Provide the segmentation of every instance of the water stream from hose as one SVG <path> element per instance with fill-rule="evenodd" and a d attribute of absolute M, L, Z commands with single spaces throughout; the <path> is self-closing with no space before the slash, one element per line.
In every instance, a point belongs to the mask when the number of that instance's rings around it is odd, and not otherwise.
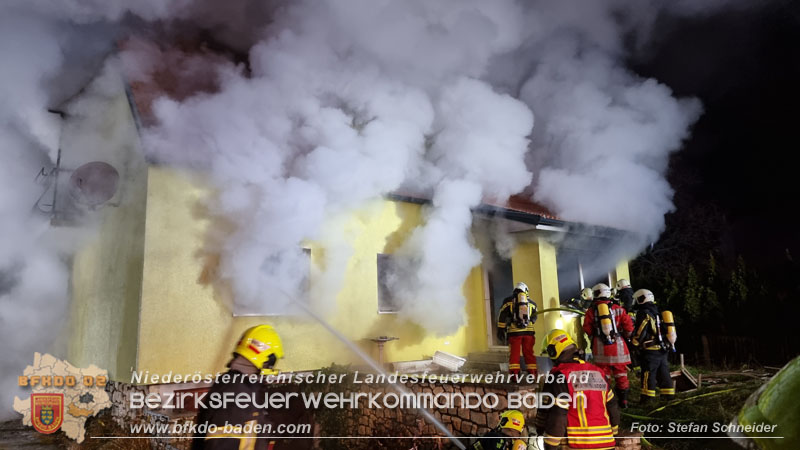
<path fill-rule="evenodd" d="M 362 359 L 374 370 L 382 375 L 387 376 L 387 372 L 376 362 L 353 342 L 337 330 L 309 308 L 309 307 L 299 302 L 292 302 L 297 306 L 318 322 L 338 339 L 352 350 L 357 355 Z M 444 424 L 438 420 L 427 410 L 419 407 L 418 410 L 424 417 L 447 437 L 455 445 L 461 450 L 465 450 L 466 446 L 451 433 Z M 395 383 L 389 385 L 401 395 L 413 395 L 406 387 Z"/>

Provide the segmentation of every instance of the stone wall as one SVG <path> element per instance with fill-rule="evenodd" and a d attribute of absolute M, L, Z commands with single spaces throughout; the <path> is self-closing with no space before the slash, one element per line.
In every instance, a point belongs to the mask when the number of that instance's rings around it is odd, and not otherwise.
<path fill-rule="evenodd" d="M 339 430 L 325 429 L 326 421 L 322 421 L 322 434 L 328 434 L 332 432 L 340 436 L 367 437 L 423 437 L 416 439 L 378 439 L 380 448 L 397 449 L 408 449 L 414 447 L 418 449 L 450 448 L 450 444 L 444 433 L 422 415 L 419 410 L 404 408 L 363 408 L 338 410 L 324 414 L 338 414 Z M 490 409 L 485 405 L 475 408 L 429 409 L 433 416 L 456 437 L 462 438 L 462 442 L 468 443 L 470 437 L 482 435 L 498 424 L 500 414 L 507 409 L 507 397 L 509 392 L 530 393 L 536 392 L 537 385 L 489 385 L 485 384 L 421 382 L 404 384 L 405 388 L 413 394 L 422 393 L 436 394 L 446 393 L 477 394 L 482 397 L 491 393 L 496 395 L 499 401 L 495 407 Z M 347 448 L 358 449 L 377 448 L 374 439 L 353 439 L 340 442 Z M 371 394 L 383 394 L 397 392 L 389 385 L 364 385 L 359 391 Z M 532 425 L 535 417 L 535 410 L 521 410 L 526 416 L 526 422 Z M 324 440 L 320 444 L 322 448 L 331 448 Z"/>
<path fill-rule="evenodd" d="M 194 418 L 194 414 L 185 414 L 172 417 L 158 412 L 151 411 L 146 408 L 130 408 L 130 395 L 135 392 L 147 394 L 151 391 L 150 387 L 109 381 L 105 388 L 113 402 L 110 413 L 112 420 L 124 430 L 129 431 L 132 425 L 147 424 L 166 426 L 170 431 L 175 423 L 181 423 Z M 149 441 L 151 449 L 161 450 L 188 450 L 191 446 L 191 439 L 185 439 L 186 436 L 178 434 L 165 433 L 155 435 Z"/>
<path fill-rule="evenodd" d="M 304 417 L 282 417 L 280 412 L 276 411 L 271 414 L 277 423 L 313 423 L 313 437 L 308 440 L 280 440 L 274 449 L 289 448 L 349 449 L 434 449 L 455 448 L 443 432 L 426 419 L 419 410 L 408 408 L 362 408 L 329 409 L 321 408 L 315 411 L 303 411 Z M 497 425 L 501 413 L 507 409 L 507 400 L 509 393 L 530 394 L 537 392 L 538 385 L 418 382 L 401 385 L 413 394 L 426 393 L 435 395 L 444 393 L 485 395 L 495 394 L 499 403 L 491 409 L 484 405 L 474 408 L 427 409 L 435 418 L 464 444 L 468 446 L 471 442 L 470 438 L 482 435 Z M 170 414 L 129 408 L 129 397 L 134 392 L 149 393 L 152 387 L 110 382 L 106 387 L 113 402 L 111 413 L 113 420 L 127 431 L 132 424 L 165 424 L 170 427 L 195 418 L 193 413 L 176 411 Z M 151 448 L 162 450 L 188 450 L 191 445 L 191 437 L 167 433 L 150 440 Z M 355 391 L 383 395 L 397 392 L 392 386 L 384 384 L 360 384 Z M 641 447 L 639 436 L 632 436 L 617 440 L 618 449 L 637 450 Z M 533 426 L 536 409 L 519 408 L 526 417 L 526 425 Z M 284 392 L 308 390 L 309 386 L 283 385 L 274 387 Z M 337 390 L 337 385 L 311 386 L 313 392 Z M 352 437 L 353 439 L 330 439 L 330 437 Z M 380 437 L 399 437 L 403 439 L 380 439 Z M 344 389 L 354 389 L 352 385 Z"/>
<path fill-rule="evenodd" d="M 131 409 L 129 403 L 130 395 L 136 392 L 147 394 L 148 390 L 148 386 L 140 386 L 124 383 L 109 381 L 106 386 L 106 390 L 112 403 L 111 412 L 111 416 L 115 423 L 126 429 L 135 424 L 143 423 L 149 419 L 144 414 L 143 409 Z"/>

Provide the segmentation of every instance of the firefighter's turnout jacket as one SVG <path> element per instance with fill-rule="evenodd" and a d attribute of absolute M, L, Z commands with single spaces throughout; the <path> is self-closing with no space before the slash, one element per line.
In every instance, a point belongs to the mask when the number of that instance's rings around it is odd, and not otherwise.
<path fill-rule="evenodd" d="M 619 304 L 624 308 L 626 312 L 631 313 L 633 309 L 635 302 L 633 296 L 634 292 L 632 288 L 624 288 L 618 291 L 618 296 Z"/>
<path fill-rule="evenodd" d="M 490 431 L 481 438 L 477 440 L 470 448 L 470 450 L 527 450 L 527 444 L 521 439 L 512 437 L 505 435 L 501 430 L 495 429 Z"/>
<path fill-rule="evenodd" d="M 656 397 L 656 388 L 663 398 L 668 399 L 675 395 L 674 382 L 670 375 L 669 365 L 667 356 L 668 346 L 659 318 L 659 312 L 657 306 L 651 302 L 638 305 L 637 312 L 637 319 L 632 342 L 639 350 L 639 360 L 642 376 L 642 395 L 651 398 Z"/>
<path fill-rule="evenodd" d="M 204 424 L 213 424 L 218 426 L 213 433 L 196 434 L 192 442 L 191 450 L 266 450 L 275 444 L 271 439 L 257 439 L 255 433 L 244 432 L 257 424 L 263 429 L 267 427 L 266 412 L 254 406 L 248 401 L 248 408 L 238 408 L 235 402 L 228 403 L 227 407 L 214 409 L 209 407 L 199 410 L 196 422 L 198 429 Z M 248 376 L 236 370 L 231 369 L 224 375 L 220 376 L 220 382 L 214 384 L 205 398 L 207 403 L 214 392 L 221 394 L 228 393 L 238 394 L 243 393 L 247 394 L 248 399 L 255 398 L 263 399 L 265 386 L 261 383 L 251 383 Z M 225 383 L 221 380 L 237 380 Z M 226 428 L 226 424 L 233 425 Z M 237 429 L 237 425 L 243 426 Z"/>
<path fill-rule="evenodd" d="M 515 300 L 519 301 L 518 297 L 527 295 L 521 291 L 515 291 L 515 295 L 505 298 L 498 315 L 497 327 L 499 332 L 505 331 L 508 337 L 529 335 L 534 336 L 534 324 L 537 318 L 536 309 L 537 311 L 536 303 L 531 299 L 527 299 L 529 304 L 530 312 L 528 324 L 521 327 L 515 319 L 515 313 L 514 308 Z"/>
<path fill-rule="evenodd" d="M 609 298 L 597 298 L 586 312 L 584 319 L 583 328 L 587 335 L 592 336 L 592 342 L 593 362 L 599 365 L 603 365 L 623 367 L 631 363 L 629 351 L 623 337 L 633 332 L 633 323 L 631 318 L 621 306 L 613 303 Z M 605 345 L 599 334 L 595 320 L 597 313 L 597 305 L 602 303 L 607 304 L 614 321 L 619 334 L 613 344 Z"/>
<path fill-rule="evenodd" d="M 659 312 L 657 307 L 652 301 L 638 306 L 637 311 L 637 319 L 634 334 L 632 340 L 633 345 L 642 350 L 666 350 L 665 340 L 663 336 L 663 330 L 659 330 L 659 320 L 658 322 Z"/>
<path fill-rule="evenodd" d="M 562 443 L 573 449 L 614 449 L 620 418 L 619 411 L 614 394 L 606 380 L 604 370 L 579 358 L 576 354 L 571 361 L 559 363 L 551 372 L 554 377 L 552 381 L 545 384 L 543 390 L 557 399 L 552 407 L 538 409 L 535 426 L 543 438 L 547 450 L 557 449 Z M 569 393 L 569 400 L 565 400 L 563 394 L 559 400 L 559 394 Z"/>

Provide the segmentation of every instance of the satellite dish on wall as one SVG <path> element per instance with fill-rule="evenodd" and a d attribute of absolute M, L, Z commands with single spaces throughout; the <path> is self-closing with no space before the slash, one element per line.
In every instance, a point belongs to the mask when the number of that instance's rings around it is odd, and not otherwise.
<path fill-rule="evenodd" d="M 94 161 L 83 165 L 74 170 L 69 180 L 69 191 L 74 200 L 78 203 L 89 207 L 94 208 L 110 200 L 115 194 L 118 188 L 119 178 L 119 173 L 112 165 L 99 161 Z"/>

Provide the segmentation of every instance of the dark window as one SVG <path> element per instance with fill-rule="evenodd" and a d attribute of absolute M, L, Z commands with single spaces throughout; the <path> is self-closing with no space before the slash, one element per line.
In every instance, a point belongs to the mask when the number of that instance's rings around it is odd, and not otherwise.
<path fill-rule="evenodd" d="M 559 249 L 557 253 L 557 271 L 560 303 L 563 304 L 572 298 L 577 297 L 583 287 L 582 283 L 579 256 L 577 251 L 569 249 Z"/>
<path fill-rule="evenodd" d="M 394 295 L 394 291 L 391 287 L 398 276 L 398 266 L 396 258 L 390 254 L 377 254 L 377 260 L 378 282 L 378 313 L 396 313 L 399 309 L 398 298 Z"/>
<path fill-rule="evenodd" d="M 492 332 L 490 333 L 491 345 L 501 345 L 496 341 L 497 323 L 498 315 L 504 299 L 510 295 L 513 290 L 514 284 L 511 261 L 507 259 L 503 259 L 499 255 L 495 254 L 489 263 L 487 269 L 487 277 L 489 288 Z"/>
<path fill-rule="evenodd" d="M 581 289 L 587 287 L 591 288 L 598 283 L 609 284 L 609 275 L 608 268 L 597 253 L 569 248 L 560 248 L 557 252 L 557 264 L 559 291 L 560 303 L 563 305 L 571 299 L 579 297 Z"/>

